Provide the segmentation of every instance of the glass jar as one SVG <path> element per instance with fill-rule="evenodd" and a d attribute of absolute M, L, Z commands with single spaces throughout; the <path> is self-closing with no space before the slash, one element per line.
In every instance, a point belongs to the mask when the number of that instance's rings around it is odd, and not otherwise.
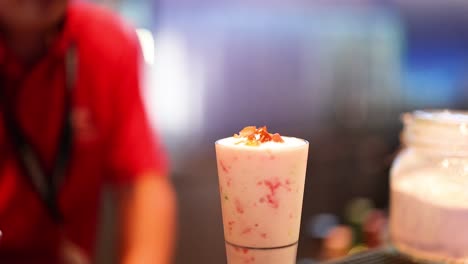
<path fill-rule="evenodd" d="M 398 251 L 417 259 L 449 263 L 468 263 L 468 112 L 432 111 L 417 111 L 403 115 L 404 127 L 401 138 L 403 148 L 394 162 L 391 172 L 390 185 L 391 192 L 390 211 L 390 236 L 392 243 Z"/>

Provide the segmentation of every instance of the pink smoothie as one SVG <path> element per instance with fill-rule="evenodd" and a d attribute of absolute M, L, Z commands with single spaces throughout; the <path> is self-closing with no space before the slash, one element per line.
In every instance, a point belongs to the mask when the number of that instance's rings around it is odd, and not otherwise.
<path fill-rule="evenodd" d="M 220 140 L 216 144 L 216 150 L 225 239 L 227 243 L 243 247 L 256 248 L 273 248 L 293 245 L 298 242 L 308 151 L 308 143 L 301 139 L 289 137 L 282 137 L 285 142 L 267 142 L 254 146 L 250 146 L 239 142 L 239 138 L 230 137 Z M 296 245 L 288 248 L 269 252 L 261 250 L 251 250 L 251 259 L 257 259 L 257 262 L 247 262 L 227 261 L 231 263 L 295 263 Z M 276 254 L 291 260 L 289 262 L 259 261 L 269 254 Z M 228 256 L 244 256 L 236 254 L 235 247 L 227 247 Z"/>

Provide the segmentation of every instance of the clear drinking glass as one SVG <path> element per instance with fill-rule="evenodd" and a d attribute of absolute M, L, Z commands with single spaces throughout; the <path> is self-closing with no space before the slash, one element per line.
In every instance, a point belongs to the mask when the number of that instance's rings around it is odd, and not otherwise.
<path fill-rule="evenodd" d="M 250 263 L 263 264 L 295 264 L 300 225 L 309 143 L 304 140 L 285 137 L 285 143 L 262 144 L 258 146 L 248 146 L 244 144 L 227 144 L 224 139 L 215 143 L 225 239 L 228 264 Z M 295 140 L 296 144 L 288 144 L 291 138 Z"/>

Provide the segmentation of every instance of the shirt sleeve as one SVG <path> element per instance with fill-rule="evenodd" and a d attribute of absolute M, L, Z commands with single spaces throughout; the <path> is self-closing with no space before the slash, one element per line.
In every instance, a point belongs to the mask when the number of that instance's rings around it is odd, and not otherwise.
<path fill-rule="evenodd" d="M 110 148 L 110 182 L 119 184 L 122 183 L 130 183 L 147 172 L 156 172 L 157 175 L 166 175 L 168 167 L 167 157 L 163 145 L 157 132 L 151 128 L 146 113 L 141 96 L 140 79 L 140 49 L 135 36 L 135 41 L 131 42 L 128 50 L 124 50 L 123 54 L 113 76 L 116 86 L 112 88 L 113 108 L 113 127 L 111 132 L 109 150 Z"/>

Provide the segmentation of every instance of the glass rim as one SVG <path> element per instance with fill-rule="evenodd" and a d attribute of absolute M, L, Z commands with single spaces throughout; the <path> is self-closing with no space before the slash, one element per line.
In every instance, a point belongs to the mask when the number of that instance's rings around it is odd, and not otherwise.
<path fill-rule="evenodd" d="M 285 149 L 293 149 L 302 147 L 308 145 L 310 145 L 309 141 L 305 139 L 295 137 L 285 136 L 283 137 L 293 138 L 297 139 L 303 142 L 304 144 L 292 146 L 286 146 Z M 215 141 L 215 147 L 216 145 L 223 146 L 231 146 L 240 147 L 239 145 L 235 145 L 221 144 L 220 141 L 230 138 L 232 137 L 225 137 L 227 138 L 222 138 Z M 252 148 L 252 150 L 261 150 L 258 148 L 254 148 L 258 146 L 247 146 Z M 241 145 L 243 145 L 242 143 Z"/>

